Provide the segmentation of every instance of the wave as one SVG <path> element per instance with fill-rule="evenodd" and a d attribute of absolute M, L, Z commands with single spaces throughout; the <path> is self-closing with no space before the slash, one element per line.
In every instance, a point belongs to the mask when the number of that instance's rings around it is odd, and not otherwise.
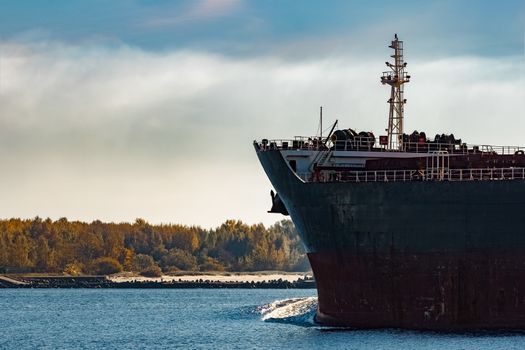
<path fill-rule="evenodd" d="M 315 326 L 319 326 L 315 321 L 315 315 L 317 308 L 317 297 L 305 297 L 303 298 L 293 298 L 281 300 L 277 300 L 268 304 L 258 307 L 257 310 L 262 316 L 262 320 L 268 322 L 274 322 L 291 324 L 308 327 Z"/>

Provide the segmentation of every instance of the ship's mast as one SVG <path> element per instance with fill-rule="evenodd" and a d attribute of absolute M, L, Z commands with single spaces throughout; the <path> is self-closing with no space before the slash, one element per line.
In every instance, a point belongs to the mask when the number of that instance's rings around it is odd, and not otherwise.
<path fill-rule="evenodd" d="M 388 135 L 388 149 L 393 150 L 403 150 L 403 125 L 404 105 L 406 101 L 403 96 L 403 84 L 409 82 L 410 76 L 405 72 L 406 62 L 403 62 L 403 41 L 399 41 L 396 33 L 394 39 L 391 43 L 390 48 L 394 49 L 394 54 L 390 56 L 394 59 L 394 64 L 388 62 L 384 62 L 392 71 L 384 72 L 381 78 L 381 84 L 387 84 L 391 86 L 391 95 L 389 100 L 387 101 L 390 106 L 389 110 Z"/>
<path fill-rule="evenodd" d="M 320 140 L 322 141 L 323 124 L 323 108 L 321 105 L 320 110 Z"/>

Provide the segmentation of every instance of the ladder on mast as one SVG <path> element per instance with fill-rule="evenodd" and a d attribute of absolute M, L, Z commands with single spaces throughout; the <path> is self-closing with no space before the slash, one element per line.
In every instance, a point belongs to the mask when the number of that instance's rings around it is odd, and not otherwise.
<path fill-rule="evenodd" d="M 404 105 L 408 101 L 403 97 L 404 91 L 403 86 L 410 81 L 410 77 L 405 70 L 407 63 L 403 61 L 403 41 L 399 40 L 396 33 L 394 39 L 389 47 L 394 50 L 394 54 L 390 56 L 395 60 L 393 64 L 387 61 L 386 64 L 391 70 L 383 73 L 381 77 L 381 82 L 383 85 L 387 84 L 391 86 L 391 94 L 387 103 L 389 103 L 389 119 L 387 131 L 388 135 L 388 142 L 387 146 L 389 150 L 403 150 L 403 127 Z"/>

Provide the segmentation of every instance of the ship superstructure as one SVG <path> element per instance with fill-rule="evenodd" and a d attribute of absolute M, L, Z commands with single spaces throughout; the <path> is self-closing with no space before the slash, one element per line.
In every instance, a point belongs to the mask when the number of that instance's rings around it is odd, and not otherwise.
<path fill-rule="evenodd" d="M 305 244 L 317 284 L 319 300 L 317 319 L 320 323 L 360 328 L 397 327 L 424 329 L 525 328 L 525 215 L 525 148 L 514 146 L 470 145 L 450 134 L 439 134 L 430 139 L 424 132 L 403 133 L 404 104 L 403 87 L 410 80 L 403 57 L 403 43 L 396 35 L 391 42 L 393 63 L 385 62 L 390 70 L 381 75 L 381 83 L 391 87 L 387 135 L 376 138 L 372 132 L 333 128 L 328 136 L 297 137 L 290 140 L 263 140 L 254 144 L 258 156 L 276 192 L 272 192 L 272 212 L 290 215 Z"/>

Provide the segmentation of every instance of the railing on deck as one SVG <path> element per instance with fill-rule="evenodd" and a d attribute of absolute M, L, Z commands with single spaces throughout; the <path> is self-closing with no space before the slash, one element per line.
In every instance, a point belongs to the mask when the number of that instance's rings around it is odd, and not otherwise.
<path fill-rule="evenodd" d="M 291 139 L 264 140 L 258 143 L 261 150 L 326 150 L 330 149 L 336 151 L 359 151 L 382 152 L 400 152 L 423 153 L 430 153 L 446 151 L 450 154 L 475 154 L 479 153 L 505 155 L 512 155 L 525 152 L 525 147 L 515 146 L 476 145 L 466 144 L 442 143 L 428 142 L 423 143 L 417 142 L 404 142 L 402 150 L 389 150 L 382 146 L 377 146 L 374 138 L 363 137 L 359 137 L 353 140 L 339 141 L 334 142 L 330 141 L 326 144 L 318 138 L 312 137 L 298 137 Z"/>
<path fill-rule="evenodd" d="M 442 171 L 414 170 L 389 170 L 367 171 L 335 171 L 316 173 L 299 173 L 297 174 L 304 182 L 392 182 L 419 181 L 466 181 L 509 180 L 525 180 L 525 168 L 521 167 L 517 168 L 512 167 L 510 168 L 489 168 L 467 169 L 449 169 Z"/>

